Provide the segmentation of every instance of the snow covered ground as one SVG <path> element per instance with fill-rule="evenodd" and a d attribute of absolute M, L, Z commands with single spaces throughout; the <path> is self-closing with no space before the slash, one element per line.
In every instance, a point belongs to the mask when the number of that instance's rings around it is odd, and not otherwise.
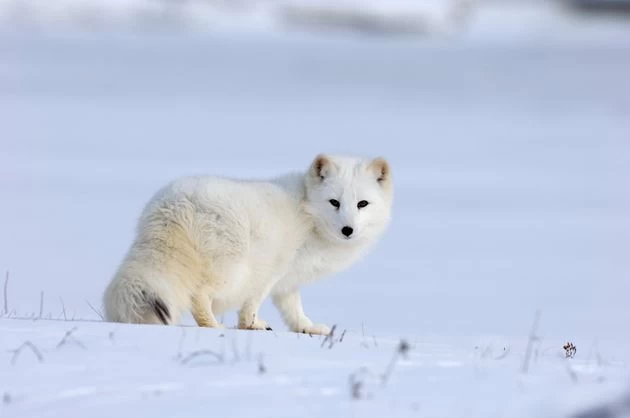
<path fill-rule="evenodd" d="M 75 29 L 181 33 L 218 33 L 234 31 L 252 33 L 333 33 L 408 36 L 415 37 L 498 40 L 533 39 L 557 39 L 582 43 L 604 38 L 629 36 L 626 19 L 594 19 L 566 6 L 570 0 L 297 0 L 40 0 L 0 0 L 0 28 Z"/>
<path fill-rule="evenodd" d="M 201 33 L 78 32 L 73 29 L 3 31 L 0 37 L 0 267 L 9 273 L 0 326 L 0 417 L 171 416 L 406 416 L 475 417 L 566 416 L 622 394 L 628 388 L 630 196 L 627 183 L 630 178 L 630 38 L 627 29 L 575 32 L 582 35 L 510 37 L 495 20 L 494 35 L 457 40 L 301 34 L 281 31 Z M 139 210 L 157 188 L 177 175 L 215 173 L 245 177 L 269 175 L 306 166 L 319 151 L 384 155 L 394 166 L 396 197 L 393 226 L 372 255 L 348 271 L 305 289 L 305 308 L 316 321 L 338 325 L 332 349 L 321 338 L 287 333 L 269 302 L 260 312 L 274 327 L 273 334 L 197 329 L 188 317 L 184 327 L 144 327 L 102 323 L 97 313 L 103 289 L 128 246 Z M 408 356 L 399 358 L 384 388 L 379 381 L 403 339 L 409 343 Z M 542 312 L 530 355 L 526 352 L 536 310 Z M 577 346 L 576 358 L 565 360 L 562 345 L 569 340 Z M 348 382 L 355 372 L 360 386 Z M 223 319 L 233 326 L 235 315 Z"/>
<path fill-rule="evenodd" d="M 562 357 L 557 347 L 563 341 L 550 339 L 533 352 L 528 372 L 522 373 L 524 340 L 423 336 L 421 332 L 407 340 L 410 349 L 405 356 L 399 354 L 400 341 L 384 331 L 373 336 L 354 331 L 336 335 L 332 344 L 319 337 L 279 332 L 256 333 L 230 330 L 224 332 L 188 327 L 123 326 L 115 324 L 4 320 L 0 324 L 2 335 L 2 377 L 0 388 L 3 392 L 2 416 L 13 418 L 74 417 L 200 417 L 214 416 L 257 417 L 385 417 L 561 417 L 596 406 L 603 400 L 623 399 L 624 359 L 610 360 L 611 349 L 600 346 L 601 360 L 593 349 L 586 346 L 570 361 Z M 6 350 L 19 348 L 27 340 L 38 350 L 36 355 L 29 346 L 16 354 Z"/>

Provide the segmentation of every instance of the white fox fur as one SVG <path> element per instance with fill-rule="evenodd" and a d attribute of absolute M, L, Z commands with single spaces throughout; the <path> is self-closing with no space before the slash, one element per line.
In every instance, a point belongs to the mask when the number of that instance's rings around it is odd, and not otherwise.
<path fill-rule="evenodd" d="M 140 218 L 135 239 L 104 294 L 106 320 L 117 322 L 176 324 L 184 312 L 191 312 L 199 327 L 222 327 L 215 317 L 229 310 L 238 310 L 238 327 L 244 329 L 270 329 L 265 321 L 258 317 L 258 309 L 269 295 L 292 331 L 326 335 L 331 330 L 325 325 L 314 325 L 302 309 L 300 286 L 348 267 L 359 258 L 378 240 L 389 224 L 393 195 L 393 184 L 389 164 L 383 158 L 365 159 L 321 154 L 315 158 L 306 172 L 289 174 L 269 180 L 241 180 L 218 177 L 188 177 L 177 179 L 160 190 L 148 203 Z"/>

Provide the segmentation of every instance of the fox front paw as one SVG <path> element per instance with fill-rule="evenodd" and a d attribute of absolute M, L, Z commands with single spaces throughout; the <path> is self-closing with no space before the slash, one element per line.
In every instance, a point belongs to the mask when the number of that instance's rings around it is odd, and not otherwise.
<path fill-rule="evenodd" d="M 331 330 L 327 325 L 321 324 L 315 324 L 301 328 L 299 332 L 307 334 L 316 335 L 326 335 L 330 334 Z"/>
<path fill-rule="evenodd" d="M 263 330 L 272 331 L 272 329 L 267 323 L 267 322 L 261 319 L 257 318 L 250 322 L 239 322 L 238 328 L 240 329 L 253 330 Z"/>

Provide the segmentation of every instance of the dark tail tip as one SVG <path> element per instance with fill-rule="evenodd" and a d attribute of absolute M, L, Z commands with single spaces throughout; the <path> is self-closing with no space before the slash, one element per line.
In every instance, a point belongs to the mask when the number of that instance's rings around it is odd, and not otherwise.
<path fill-rule="evenodd" d="M 158 297 L 150 296 L 143 290 L 141 290 L 142 296 L 147 302 L 153 310 L 163 324 L 168 325 L 169 320 L 171 319 L 170 312 L 166 304 Z"/>
<path fill-rule="evenodd" d="M 158 317 L 163 324 L 168 325 L 168 321 L 170 320 L 170 313 L 168 308 L 162 300 L 157 298 L 152 301 L 152 307 Z"/>

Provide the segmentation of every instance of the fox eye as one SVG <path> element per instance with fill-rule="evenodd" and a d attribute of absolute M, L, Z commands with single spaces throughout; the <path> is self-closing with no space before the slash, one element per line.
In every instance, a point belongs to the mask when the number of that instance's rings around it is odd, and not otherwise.
<path fill-rule="evenodd" d="M 362 200 L 358 202 L 357 206 L 359 209 L 362 208 L 366 207 L 369 203 L 369 202 L 365 200 Z"/>
<path fill-rule="evenodd" d="M 330 199 L 329 201 L 331 205 L 335 207 L 335 208 L 339 208 L 340 206 L 340 202 L 338 200 L 334 199 Z"/>

